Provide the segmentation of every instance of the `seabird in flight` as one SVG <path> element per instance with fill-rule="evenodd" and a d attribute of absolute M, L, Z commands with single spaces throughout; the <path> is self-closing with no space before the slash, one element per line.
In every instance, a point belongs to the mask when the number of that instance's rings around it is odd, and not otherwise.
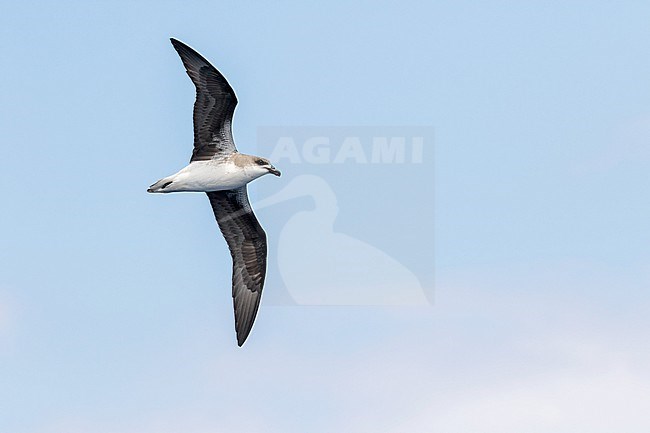
<path fill-rule="evenodd" d="M 267 252 L 266 235 L 255 216 L 248 200 L 246 184 L 266 174 L 280 176 L 280 172 L 265 158 L 239 153 L 234 144 L 231 125 L 237 101 L 235 93 L 222 74 L 203 57 L 184 43 L 172 38 L 171 43 L 179 54 L 189 76 L 196 87 L 196 99 L 193 112 L 194 134 L 194 148 L 189 165 L 174 174 L 161 179 L 149 187 L 148 192 L 153 193 L 188 192 L 206 192 L 218 224 L 229 248 L 233 260 L 232 291 L 238 346 L 242 346 L 250 332 L 259 307 L 266 272 Z"/>

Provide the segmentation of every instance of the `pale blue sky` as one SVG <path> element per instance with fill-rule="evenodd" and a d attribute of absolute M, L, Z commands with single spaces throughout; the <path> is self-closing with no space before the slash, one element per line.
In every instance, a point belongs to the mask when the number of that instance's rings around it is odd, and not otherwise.
<path fill-rule="evenodd" d="M 650 4 L 643 2 L 278 2 L 1 2 L 0 167 L 3 185 L 0 225 L 0 431 L 13 433 L 402 432 L 478 433 L 648 432 L 650 297 L 648 174 L 650 163 Z M 424 281 L 436 281 L 432 307 L 408 307 L 263 305 L 249 341 L 241 350 L 235 346 L 229 290 L 229 257 L 204 197 L 197 195 L 149 196 L 145 187 L 186 163 L 190 152 L 192 87 L 167 39 L 173 35 L 203 52 L 228 78 L 241 100 L 235 118 L 235 136 L 242 152 L 269 151 L 269 144 L 258 142 L 259 127 L 424 126 L 435 130 L 435 159 L 427 146 L 426 163 L 411 170 L 389 164 L 358 172 L 351 166 L 331 168 L 340 215 L 334 229 L 378 248 L 409 266 Z M 259 216 L 275 243 L 286 219 L 310 202 L 304 200 L 260 210 Z M 311 167 L 285 165 L 283 178 L 262 178 L 254 196 L 262 198 Z M 416 232 L 430 210 L 435 217 L 420 242 Z M 282 283 L 270 266 L 268 299 Z M 363 174 L 368 196 L 355 192 L 355 173 Z M 424 270 L 434 248 L 435 260 Z"/>

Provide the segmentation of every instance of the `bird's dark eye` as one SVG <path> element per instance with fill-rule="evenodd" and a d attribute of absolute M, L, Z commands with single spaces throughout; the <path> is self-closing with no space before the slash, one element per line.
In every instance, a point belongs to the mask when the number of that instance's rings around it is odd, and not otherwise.
<path fill-rule="evenodd" d="M 266 165 L 266 161 L 262 160 L 263 159 L 258 159 L 257 161 L 256 159 L 256 164 L 261 165 Z"/>

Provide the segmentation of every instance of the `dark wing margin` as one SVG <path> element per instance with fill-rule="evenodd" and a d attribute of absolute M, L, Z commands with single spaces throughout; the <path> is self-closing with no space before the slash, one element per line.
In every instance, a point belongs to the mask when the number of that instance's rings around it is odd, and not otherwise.
<path fill-rule="evenodd" d="M 212 192 L 206 192 L 221 231 L 227 242 L 233 261 L 232 284 L 232 291 L 237 339 L 238 345 L 242 346 L 251 331 L 259 306 L 266 272 L 267 256 L 267 242 L 266 235 L 253 212 L 248 199 L 246 186 L 237 189 Z"/>
<path fill-rule="evenodd" d="M 181 58 L 187 73 L 196 87 L 196 99 L 193 112 L 194 132 L 194 149 L 190 162 L 208 160 L 232 153 L 236 151 L 232 135 L 232 120 L 237 101 L 236 95 L 224 76 L 203 57 L 190 47 L 171 37 L 171 42 Z"/>

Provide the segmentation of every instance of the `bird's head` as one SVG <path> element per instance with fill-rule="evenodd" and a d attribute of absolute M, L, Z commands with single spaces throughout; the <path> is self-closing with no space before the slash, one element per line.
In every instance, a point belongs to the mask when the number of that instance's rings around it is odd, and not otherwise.
<path fill-rule="evenodd" d="M 251 156 L 247 165 L 246 170 L 248 171 L 256 177 L 259 177 L 269 173 L 279 177 L 282 173 L 272 165 L 268 159 L 260 157 Z"/>

